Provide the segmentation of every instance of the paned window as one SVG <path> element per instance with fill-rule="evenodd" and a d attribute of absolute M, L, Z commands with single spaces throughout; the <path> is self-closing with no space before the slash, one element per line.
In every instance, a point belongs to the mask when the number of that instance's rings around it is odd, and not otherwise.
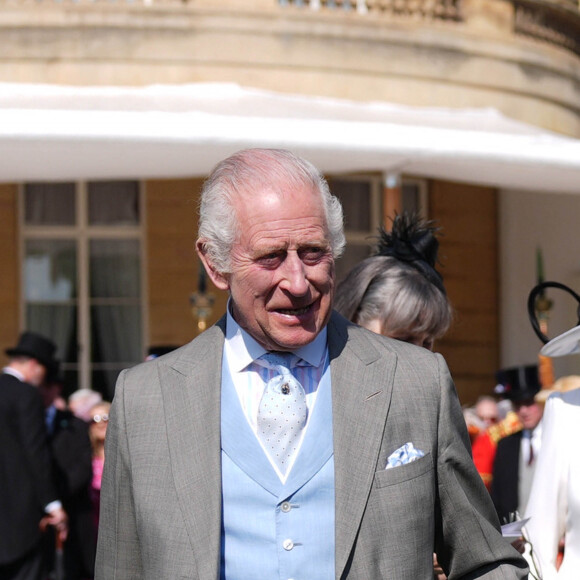
<path fill-rule="evenodd" d="M 99 181 L 84 183 L 29 183 L 22 186 L 23 315 L 26 329 L 39 332 L 52 339 L 57 344 L 62 373 L 65 377 L 67 394 L 78 388 L 91 388 L 99 391 L 108 399 L 112 398 L 116 377 L 121 369 L 134 365 L 143 358 L 143 293 L 141 192 L 137 181 Z"/>
<path fill-rule="evenodd" d="M 336 266 L 337 280 L 341 281 L 351 268 L 371 254 L 375 245 L 379 227 L 383 224 L 383 188 L 381 176 L 353 176 L 329 177 L 328 181 L 331 192 L 339 198 L 343 207 L 345 223 L 345 233 L 347 244 L 344 254 L 337 262 Z M 424 180 L 404 178 L 401 184 L 401 205 L 405 211 L 416 212 L 425 217 L 427 213 L 427 185 Z"/>

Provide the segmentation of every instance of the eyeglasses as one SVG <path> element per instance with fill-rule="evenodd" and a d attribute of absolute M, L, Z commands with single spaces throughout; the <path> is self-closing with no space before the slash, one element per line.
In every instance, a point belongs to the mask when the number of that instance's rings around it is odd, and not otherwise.
<path fill-rule="evenodd" d="M 96 423 L 107 422 L 108 422 L 109 418 L 108 414 L 103 414 L 101 415 L 97 414 L 92 417 L 92 422 Z"/>

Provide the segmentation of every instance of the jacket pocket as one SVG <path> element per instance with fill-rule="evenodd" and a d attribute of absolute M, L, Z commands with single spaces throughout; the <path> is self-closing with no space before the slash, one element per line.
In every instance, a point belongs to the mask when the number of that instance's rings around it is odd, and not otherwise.
<path fill-rule="evenodd" d="M 429 452 L 422 457 L 407 464 L 379 471 L 375 473 L 375 486 L 381 488 L 401 483 L 421 476 L 427 473 L 433 469 L 432 454 Z"/>

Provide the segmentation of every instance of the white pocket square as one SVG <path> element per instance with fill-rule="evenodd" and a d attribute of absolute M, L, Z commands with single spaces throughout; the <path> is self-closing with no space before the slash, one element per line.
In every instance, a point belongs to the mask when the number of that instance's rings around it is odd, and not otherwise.
<path fill-rule="evenodd" d="M 416 460 L 424 456 L 424 452 L 414 447 L 413 443 L 409 442 L 399 448 L 390 455 L 387 460 L 387 464 L 385 469 L 388 469 L 406 464 Z"/>

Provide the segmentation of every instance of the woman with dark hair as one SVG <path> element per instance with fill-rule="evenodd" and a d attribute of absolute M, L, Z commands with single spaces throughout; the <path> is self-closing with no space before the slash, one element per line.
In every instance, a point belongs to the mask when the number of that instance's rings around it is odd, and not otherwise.
<path fill-rule="evenodd" d="M 338 286 L 334 308 L 348 319 L 374 332 L 432 349 L 435 339 L 440 338 L 449 328 L 452 317 L 452 310 L 448 300 L 441 276 L 435 268 L 437 262 L 438 242 L 436 235 L 438 229 L 433 222 L 424 221 L 416 215 L 403 214 L 395 216 L 390 233 L 381 229 L 376 253 L 355 266 Z"/>

